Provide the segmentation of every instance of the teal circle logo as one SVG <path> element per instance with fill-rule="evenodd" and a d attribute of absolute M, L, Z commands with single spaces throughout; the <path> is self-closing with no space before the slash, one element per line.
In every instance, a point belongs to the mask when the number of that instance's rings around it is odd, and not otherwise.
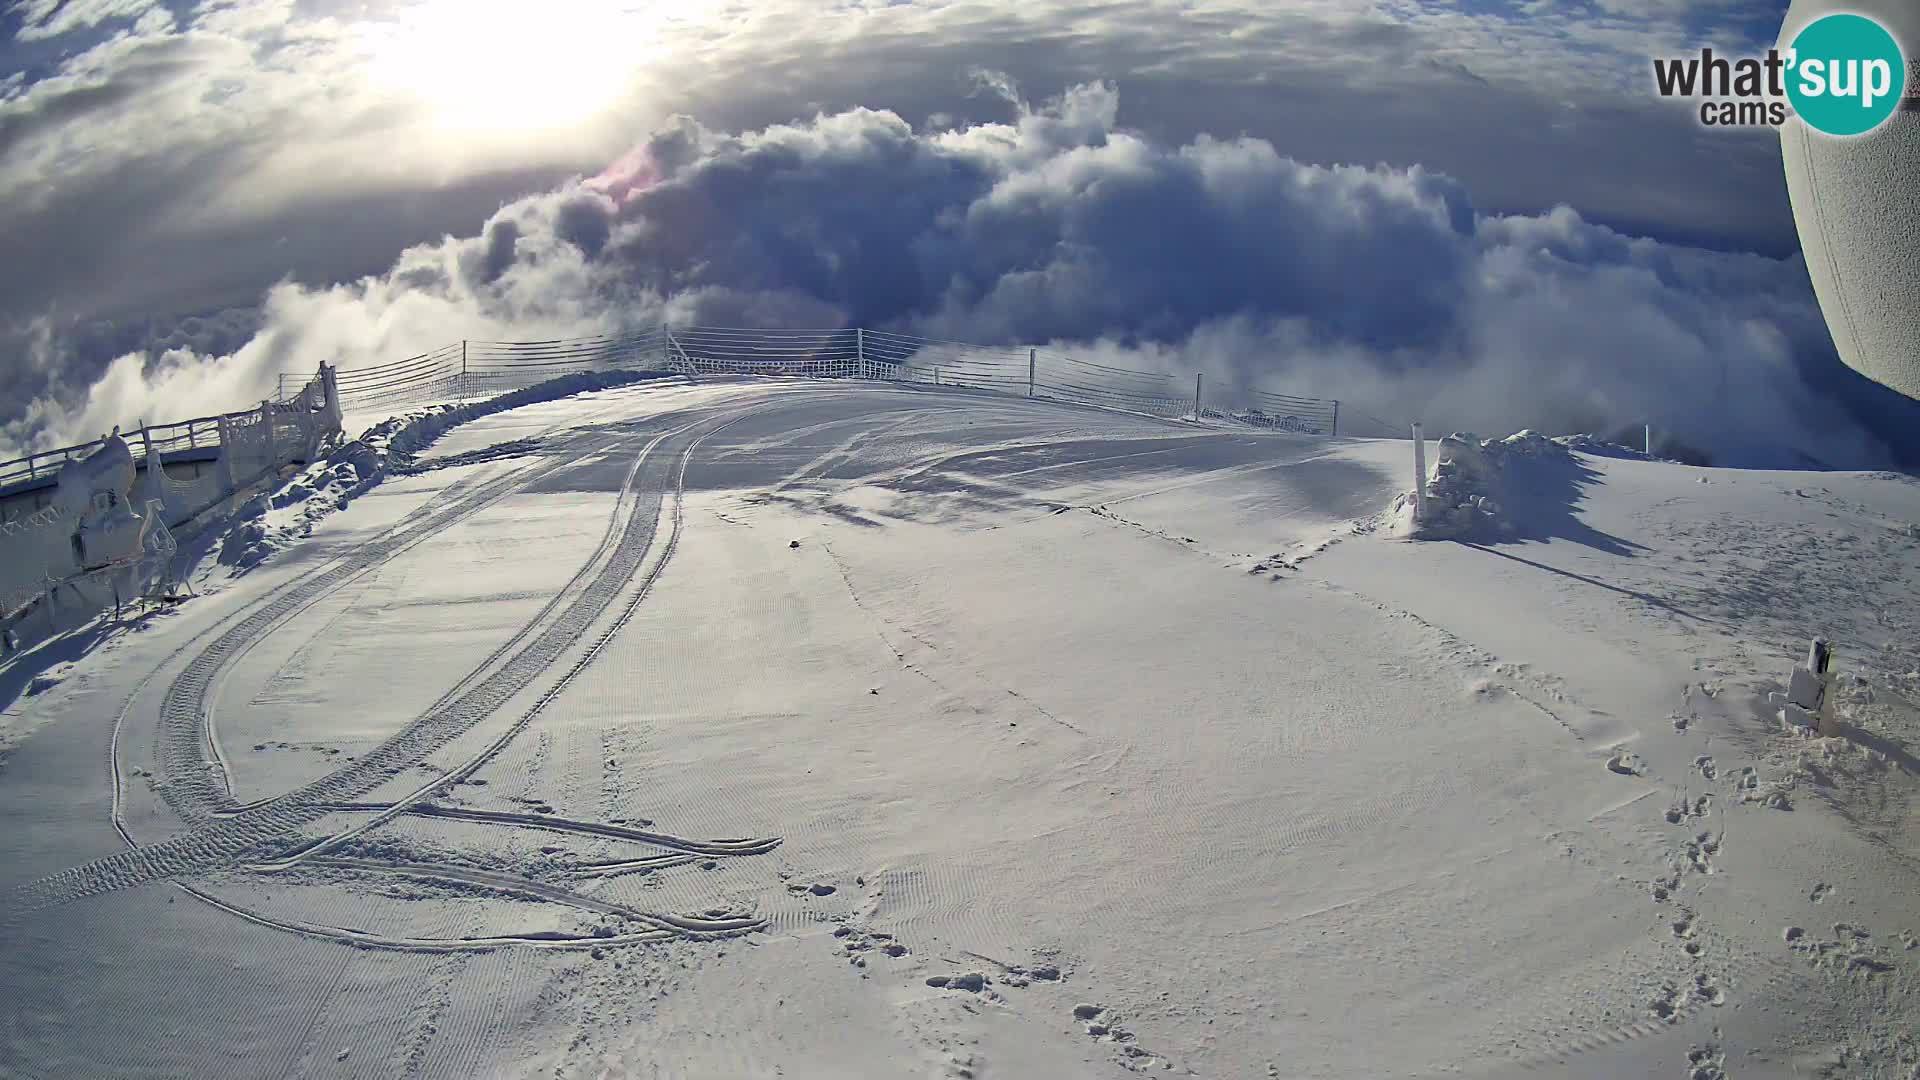
<path fill-rule="evenodd" d="M 1804 26 L 1791 45 L 1787 61 L 1789 71 L 1787 95 L 1800 119 L 1816 130 L 1832 136 L 1855 136 L 1878 129 L 1899 106 L 1905 91 L 1907 71 L 1902 49 L 1890 32 L 1874 19 L 1856 14 L 1832 14 Z"/>

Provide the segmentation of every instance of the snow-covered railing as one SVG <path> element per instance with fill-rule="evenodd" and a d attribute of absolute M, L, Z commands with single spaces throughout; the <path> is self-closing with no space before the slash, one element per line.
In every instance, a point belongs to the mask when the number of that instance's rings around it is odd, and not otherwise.
<path fill-rule="evenodd" d="M 981 389 L 1167 417 L 1220 421 L 1305 434 L 1336 434 L 1339 428 L 1339 402 L 1329 399 L 1277 394 L 1193 375 L 1143 371 L 1087 361 L 1042 348 L 978 345 L 861 328 L 767 329 L 692 326 L 650 328 L 584 338 L 510 342 L 464 341 L 399 361 L 337 372 L 340 397 L 346 407 L 359 412 L 406 404 L 481 398 L 574 371 L 621 369 L 672 371 L 690 375 L 733 374 L 910 382 Z"/>
<path fill-rule="evenodd" d="M 34 603 L 53 604 L 60 588 L 98 575 L 105 569 L 77 558 L 73 541 L 80 524 L 55 496 L 73 504 L 71 488 L 79 489 L 82 476 L 60 477 L 70 461 L 85 461 L 112 438 L 133 463 L 133 490 L 118 493 L 152 519 L 144 523 L 147 535 L 159 535 L 291 464 L 313 459 L 338 433 L 341 417 L 332 369 L 326 366 L 298 387 L 251 410 L 139 428 L 85 444 L 44 452 L 0 465 L 0 482 L 14 486 L 14 507 L 0 527 L 0 620 L 9 620 Z M 177 472 L 183 470 L 183 458 L 196 462 L 191 476 L 170 475 L 165 464 L 171 457 Z M 140 557 L 157 566 L 167 554 L 151 550 Z"/>
<path fill-rule="evenodd" d="M 216 457 L 236 427 L 250 430 L 270 417 L 281 448 L 277 456 L 285 456 L 289 448 L 303 448 L 330 429 L 337 429 L 338 417 L 329 413 L 333 406 L 327 391 L 327 365 L 322 365 L 321 373 L 305 375 L 306 382 L 290 386 L 288 375 L 280 376 L 280 393 L 254 409 L 169 422 L 142 425 L 121 434 L 141 455 L 150 451 L 162 460 L 205 451 L 209 458 Z M 0 463 L 0 490 L 33 483 L 51 483 L 66 462 L 86 456 L 102 446 L 102 438 L 83 443 L 41 451 Z"/>

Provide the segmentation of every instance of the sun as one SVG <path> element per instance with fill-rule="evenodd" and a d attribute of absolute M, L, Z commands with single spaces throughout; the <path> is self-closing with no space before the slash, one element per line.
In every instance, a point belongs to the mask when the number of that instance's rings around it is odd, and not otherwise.
<path fill-rule="evenodd" d="M 515 133 L 565 128 L 587 121 L 615 102 L 628 87 L 651 44 L 645 18 L 618 5 L 590 0 L 548 0 L 538 5 L 510 0 L 425 0 L 406 9 L 396 21 L 366 27 L 371 76 L 384 91 L 409 98 L 425 109 L 436 126 L 447 129 Z"/>

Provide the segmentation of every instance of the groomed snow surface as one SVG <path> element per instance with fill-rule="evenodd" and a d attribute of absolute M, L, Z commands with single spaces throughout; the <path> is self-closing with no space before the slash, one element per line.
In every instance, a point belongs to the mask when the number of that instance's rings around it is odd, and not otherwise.
<path fill-rule="evenodd" d="M 679 380 L 611 388 L 467 419 L 371 486 L 325 462 L 302 499 L 267 500 L 258 545 L 202 572 L 203 596 L 129 624 L 49 641 L 1 668 L 0 871 L 9 895 L 0 927 L 0 1075 L 46 1077 L 847 1077 L 1920 1076 L 1920 839 L 1913 807 L 1920 740 L 1920 484 L 1891 474 L 1738 473 L 1565 450 L 1498 450 L 1497 528 L 1411 542 L 1395 504 L 1411 479 L 1409 443 L 1228 432 L 968 392 L 801 383 Z M 1764 703 L 1817 632 L 1835 644 L 1841 737 L 1789 731 Z"/>

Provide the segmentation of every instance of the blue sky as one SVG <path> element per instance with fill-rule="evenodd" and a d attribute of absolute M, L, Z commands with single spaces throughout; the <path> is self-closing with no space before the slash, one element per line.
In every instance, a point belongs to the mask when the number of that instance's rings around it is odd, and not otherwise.
<path fill-rule="evenodd" d="M 1805 319 L 1810 309 L 1773 133 L 1703 130 L 1687 108 L 1652 95 L 1650 58 L 1701 48 L 1756 53 L 1772 41 L 1784 0 L 1151 0 L 1090 5 L 1031 0 L 608 3 L 457 0 L 1 0 L 0 233 L 12 258 L 0 261 L 0 401 L 0 443 L 41 443 L 132 406 L 153 380 L 188 369 L 202 398 L 227 370 L 243 383 L 273 364 L 364 362 L 489 332 L 590 330 L 632 315 L 712 310 L 713 289 L 787 298 L 767 309 L 996 339 L 1129 340 L 1177 350 L 1232 323 L 1291 336 L 1293 350 L 1376 374 L 1447 365 L 1479 335 L 1513 332 L 1389 303 L 1394 237 L 1430 245 L 1440 303 L 1485 284 L 1488 240 L 1470 222 L 1516 216 L 1547 222 L 1564 205 L 1592 235 L 1568 264 L 1590 279 L 1602 235 L 1717 250 L 1735 265 L 1678 279 L 1649 268 L 1661 312 L 1704 303 L 1699 285 L 1771 266 L 1762 293 L 1793 299 L 1769 330 L 1721 327 L 1725 307 L 1679 315 L 1683 352 L 1749 333 L 1784 341 L 1788 379 L 1834 365 Z M 672 220 L 670 190 L 606 210 L 613 228 L 671 237 L 702 263 L 631 257 L 615 279 L 600 262 L 564 281 L 542 263 L 539 302 L 515 309 L 503 290 L 534 287 L 510 275 L 432 317 L 371 316 L 369 284 L 405 289 L 404 267 L 457 241 L 481 243 L 512 218 L 515 244 L 535 251 L 547 220 L 527 209 L 676 145 L 697 165 L 680 175 L 706 197 L 742 208 L 787 205 L 797 234 L 865 235 L 863 252 L 899 246 L 885 272 L 838 279 L 759 233 L 753 257 L 714 258 L 738 219 Z M 1384 218 L 1359 224 L 1376 263 L 1339 262 L 1341 274 L 1386 307 L 1375 322 L 1331 293 L 1309 304 L 1240 283 L 1197 295 L 1168 264 L 1127 287 L 1186 297 L 1141 320 L 1078 296 L 1030 292 L 1016 309 L 974 307 L 1067 262 L 1082 268 L 1157 259 L 1140 220 L 1189 214 L 1225 246 L 1243 231 L 1233 213 L 1338 213 L 1308 202 L 1224 193 L 1181 173 L 1181 154 L 1225 169 L 1218 146 L 1247 139 L 1300 173 L 1263 165 L 1265 179 L 1365 196 Z M 898 168 L 936 168 L 943 181 L 876 183 L 886 207 L 791 204 L 796 181 L 734 176 L 717 148 L 787 124 L 811 133 L 791 159 L 830 165 L 854 150 L 818 148 L 841 136 L 882 155 L 852 177 Z M 991 203 L 1000 183 L 1051 184 L 1095 157 L 1117 172 L 1078 194 L 1092 210 L 1038 215 L 1038 246 L 951 228 L 953 215 Z M 1046 136 L 1047 161 L 967 156 L 1038 114 L 1056 116 L 1074 88 L 1101 87 L 1097 132 Z M 1393 189 L 1441 183 L 1467 228 L 1450 241 L 1396 225 Z M 1609 419 L 1624 403 L 1561 403 L 1511 411 Z M 1161 233 L 1172 257 L 1203 266 L 1232 260 Z M 329 336 L 327 319 L 379 322 L 385 330 Z M 1133 169 L 1154 174 L 1131 200 L 1109 198 Z M 1232 253 L 1248 273 L 1281 273 L 1265 255 Z M 1334 166 L 1384 167 L 1375 191 Z M 1269 231 L 1271 244 L 1316 231 L 1306 219 Z M 1100 149 L 1115 137 L 1142 148 L 1137 163 Z M 1320 276 L 1304 254 L 1284 271 L 1304 283 Z M 1354 379 L 1381 397 L 1415 391 Z M 765 160 L 769 138 L 734 161 Z M 533 275 L 529 259 L 506 259 L 514 275 Z M 430 289 L 399 308 L 428 310 Z M 630 293 L 621 315 L 605 298 Z"/>

